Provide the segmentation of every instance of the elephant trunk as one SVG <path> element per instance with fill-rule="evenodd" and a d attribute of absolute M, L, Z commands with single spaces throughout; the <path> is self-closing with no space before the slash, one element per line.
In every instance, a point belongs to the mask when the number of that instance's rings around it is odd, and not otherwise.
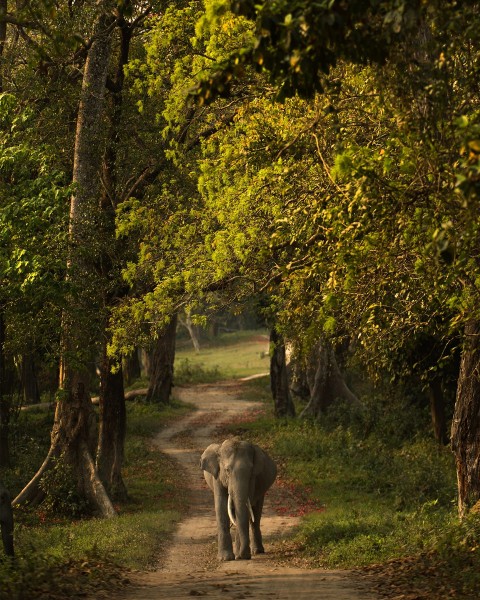
<path fill-rule="evenodd" d="M 235 514 L 235 508 L 233 498 L 229 493 L 228 498 L 227 508 L 228 510 L 228 514 L 232 525 L 236 527 L 237 525 Z M 254 515 L 251 503 L 248 497 L 246 503 L 247 507 L 250 517 L 251 522 L 254 523 Z"/>

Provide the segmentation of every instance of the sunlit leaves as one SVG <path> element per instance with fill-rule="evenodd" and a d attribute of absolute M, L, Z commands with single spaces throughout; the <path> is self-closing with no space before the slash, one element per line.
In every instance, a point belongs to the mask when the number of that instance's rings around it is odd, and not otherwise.
<path fill-rule="evenodd" d="M 61 172 L 55 169 L 48 147 L 32 146 L 27 135 L 32 124 L 29 113 L 25 115 L 18 105 L 15 98 L 4 94 L 0 98 L 0 117 L 4 124 L 0 136 L 0 301 L 8 312 L 9 322 L 15 323 L 18 318 L 17 336 L 10 337 L 8 343 L 12 346 L 25 344 L 27 338 L 43 325 L 42 319 L 54 320 L 62 303 L 62 292 L 66 255 L 68 204 L 69 189 Z"/>

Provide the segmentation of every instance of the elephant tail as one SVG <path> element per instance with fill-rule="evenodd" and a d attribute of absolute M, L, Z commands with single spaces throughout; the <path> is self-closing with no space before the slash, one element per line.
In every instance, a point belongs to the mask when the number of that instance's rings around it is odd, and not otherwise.
<path fill-rule="evenodd" d="M 235 509 L 233 500 L 230 494 L 228 496 L 228 501 L 227 505 L 228 513 L 232 526 L 237 526 L 235 515 Z M 250 519 L 253 524 L 254 521 L 254 516 L 252 507 L 249 497 L 247 500 L 247 507 L 250 515 Z"/>

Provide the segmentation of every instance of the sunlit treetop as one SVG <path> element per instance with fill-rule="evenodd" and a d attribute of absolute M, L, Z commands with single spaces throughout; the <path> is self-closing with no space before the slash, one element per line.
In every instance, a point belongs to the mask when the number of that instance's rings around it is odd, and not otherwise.
<path fill-rule="evenodd" d="M 208 98 L 221 93 L 230 80 L 240 74 L 245 64 L 252 64 L 260 71 L 265 71 L 279 88 L 278 95 L 279 100 L 296 94 L 307 98 L 324 89 L 325 78 L 341 58 L 357 64 L 375 63 L 382 64 L 387 60 L 392 50 L 411 36 L 424 21 L 442 20 L 448 12 L 448 21 L 455 22 L 455 14 L 469 6 L 473 6 L 474 2 L 439 2 L 435 0 L 298 0 L 294 2 L 283 0 L 268 0 L 260 3 L 249 0 L 206 0 L 206 17 L 214 21 L 219 15 L 229 11 L 243 15 L 255 23 L 255 39 L 253 45 L 240 48 L 217 66 L 216 72 L 198 86 L 197 93 L 200 98 Z"/>

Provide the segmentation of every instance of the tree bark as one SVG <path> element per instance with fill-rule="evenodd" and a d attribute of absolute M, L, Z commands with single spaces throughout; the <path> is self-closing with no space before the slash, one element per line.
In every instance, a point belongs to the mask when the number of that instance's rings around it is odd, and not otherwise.
<path fill-rule="evenodd" d="M 283 339 L 276 331 L 273 327 L 270 333 L 271 356 L 270 361 L 270 379 L 272 395 L 274 403 L 274 412 L 276 417 L 295 417 L 295 409 L 289 388 L 286 360 L 285 344 Z"/>
<path fill-rule="evenodd" d="M 480 501 L 480 322 L 473 320 L 465 325 L 464 344 L 462 352 L 455 407 L 452 423 L 451 438 L 451 443 L 456 462 L 458 493 L 458 509 L 460 517 L 464 517 L 474 505 Z"/>
<path fill-rule="evenodd" d="M 186 328 L 188 332 L 194 348 L 195 352 L 200 352 L 200 343 L 193 324 L 191 318 L 190 314 L 186 314 L 185 321 L 179 317 L 180 324 Z"/>
<path fill-rule="evenodd" d="M 23 392 L 23 400 L 25 404 L 34 404 L 40 402 L 40 395 L 36 373 L 34 356 L 27 354 L 23 354 L 21 362 L 21 384 Z"/>
<path fill-rule="evenodd" d="M 102 482 L 112 498 L 123 501 L 127 499 L 127 490 L 122 477 L 122 468 L 124 460 L 124 448 L 126 429 L 126 412 L 122 368 L 112 373 L 113 361 L 108 357 L 105 345 L 100 369 L 101 384 L 99 400 L 100 418 L 96 466 Z"/>
<path fill-rule="evenodd" d="M 171 317 L 171 319 L 169 323 L 156 341 L 154 346 L 150 371 L 150 381 L 146 401 L 166 404 L 169 402 L 171 391 L 173 384 L 175 349 L 177 318 L 176 314 Z"/>
<path fill-rule="evenodd" d="M 104 2 L 104 11 L 99 16 L 95 25 L 95 38 L 88 52 L 83 78 L 77 121 L 74 156 L 73 181 L 75 192 L 71 199 L 69 228 L 70 250 L 67 268 L 67 277 L 72 293 L 69 306 L 64 315 L 62 345 L 62 358 L 60 372 L 60 386 L 63 390 L 63 397 L 58 401 L 51 437 L 51 447 L 48 455 L 38 473 L 13 502 L 20 503 L 32 501 L 39 496 L 39 484 L 41 476 L 51 466 L 53 457 L 61 457 L 72 469 L 76 480 L 78 493 L 88 501 L 93 511 L 104 517 L 115 516 L 115 511 L 108 495 L 99 477 L 92 457 L 95 450 L 95 442 L 92 438 L 93 412 L 89 391 L 89 373 L 95 357 L 96 349 L 95 344 L 104 321 L 102 316 L 95 262 L 98 258 L 98 247 L 96 238 L 99 215 L 99 167 L 100 163 L 104 97 L 111 42 L 111 31 L 115 18 L 109 10 L 110 2 Z"/>
<path fill-rule="evenodd" d="M 121 283 L 115 278 L 118 272 L 116 263 L 120 254 L 115 237 L 115 221 L 117 201 L 117 183 L 116 179 L 117 159 L 117 151 L 120 140 L 123 104 L 124 70 L 128 60 L 132 29 L 122 16 L 117 21 L 120 38 L 120 45 L 109 102 L 109 128 L 102 168 L 102 178 L 103 188 L 101 196 L 102 222 L 101 234 L 103 239 L 102 258 L 101 262 L 104 287 L 104 305 L 107 312 L 120 294 Z M 99 403 L 100 424 L 96 464 L 101 480 L 111 496 L 117 500 L 126 500 L 127 492 L 121 473 L 124 457 L 124 447 L 126 431 L 126 413 L 123 375 L 121 365 L 118 371 L 112 372 L 113 362 L 107 355 L 107 342 L 105 338 L 100 372 L 101 384 Z M 108 325 L 107 318 L 105 324 L 105 330 Z"/>
<path fill-rule="evenodd" d="M 139 356 L 139 349 L 135 348 L 135 350 L 129 355 L 124 358 L 122 364 L 122 369 L 124 378 L 124 382 L 125 386 L 130 386 L 133 382 L 141 377 L 141 368 Z"/>
<path fill-rule="evenodd" d="M 314 349 L 314 353 L 309 362 L 311 364 L 309 376 L 310 398 L 309 402 L 300 415 L 302 417 L 310 416 L 317 418 L 328 409 L 329 406 L 336 400 L 341 399 L 351 403 L 359 403 L 358 399 L 351 391 L 348 387 L 340 371 L 333 348 L 328 344 L 321 342 Z"/>
<path fill-rule="evenodd" d="M 436 441 L 441 445 L 447 445 L 449 441 L 447 433 L 447 424 L 445 410 L 445 400 L 442 388 L 442 379 L 438 377 L 429 382 L 428 392 L 433 430 Z"/>
<path fill-rule="evenodd" d="M 6 41 L 7 33 L 7 24 L 5 19 L 6 13 L 7 15 L 8 1 L 6 0 L 0 0 L 0 93 L 4 92 L 3 85 L 4 72 L 3 65 L 3 58 Z"/>

